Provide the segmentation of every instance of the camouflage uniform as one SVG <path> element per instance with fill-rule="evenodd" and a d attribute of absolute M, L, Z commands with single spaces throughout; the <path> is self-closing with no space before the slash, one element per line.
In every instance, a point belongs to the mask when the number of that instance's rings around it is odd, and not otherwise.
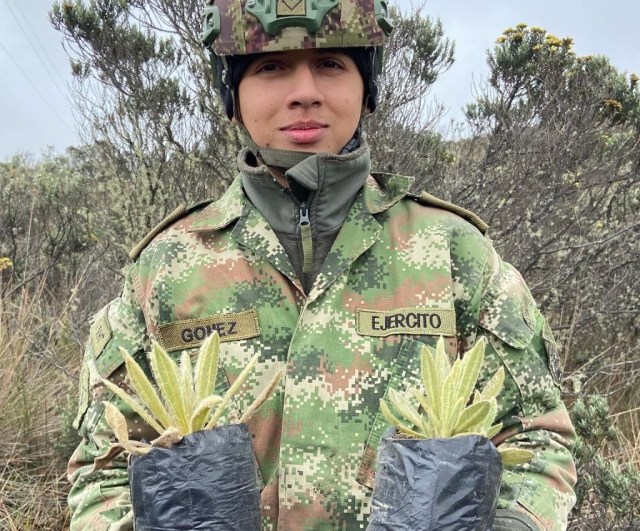
<path fill-rule="evenodd" d="M 104 421 L 102 399 L 114 400 L 99 382 L 100 375 L 123 386 L 127 384 L 118 348 L 123 346 L 144 364 L 151 338 L 157 340 L 177 357 L 184 348 L 195 354 L 205 336 L 217 330 L 222 340 L 218 390 L 227 389 L 253 354 L 260 352 L 260 362 L 232 406 L 240 414 L 280 368 L 286 373 L 276 392 L 249 423 L 261 483 L 264 528 L 284 530 L 331 529 L 366 529 L 378 442 L 387 426 L 379 410 L 379 401 L 392 388 L 402 392 L 419 384 L 419 350 L 422 344 L 435 345 L 438 336 L 445 335 L 448 352 L 465 352 L 481 337 L 488 339 L 481 386 L 502 366 L 508 374 L 498 408 L 505 429 L 494 440 L 535 450 L 537 456 L 527 465 L 505 471 L 499 503 L 502 520 L 550 530 L 564 529 L 574 498 L 575 470 L 569 449 L 575 435 L 559 393 L 554 339 L 519 273 L 498 257 L 478 218 L 428 196 L 408 196 L 411 178 L 374 174 L 360 190 L 310 292 L 306 296 L 273 229 L 245 195 L 239 177 L 219 201 L 181 211 L 143 243 L 144 250 L 128 270 L 122 295 L 96 314 L 83 368 L 80 413 L 77 420 L 83 440 L 69 463 L 69 476 L 74 485 L 68 501 L 74 511 L 72 529 L 132 529 L 126 461 L 116 461 L 106 471 L 90 472 L 93 458 L 103 453 L 113 435 Z M 131 437 L 152 439 L 156 434 L 125 408 Z"/>

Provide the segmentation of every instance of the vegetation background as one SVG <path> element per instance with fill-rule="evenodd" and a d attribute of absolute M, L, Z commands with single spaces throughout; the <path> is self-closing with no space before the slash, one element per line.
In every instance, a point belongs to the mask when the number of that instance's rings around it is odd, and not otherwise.
<path fill-rule="evenodd" d="M 638 75 L 618 72 L 605 56 L 576 56 L 572 41 L 523 24 L 507 29 L 487 55 L 487 81 L 467 108 L 465 121 L 444 134 L 437 132 L 442 110 L 428 104 L 427 90 L 454 61 L 455 46 L 444 34 L 440 23 L 418 12 L 393 14 L 397 26 L 386 51 L 378 111 L 365 120 L 377 170 L 416 175 L 416 187 L 474 210 L 491 224 L 490 233 L 503 257 L 518 267 L 550 322 L 561 346 L 565 392 L 580 438 L 575 454 L 579 468 L 578 503 L 572 516 L 571 529 L 604 530 L 640 529 L 640 274 L 640 92 Z M 67 528 L 65 463 L 78 440 L 70 424 L 76 412 L 77 376 L 91 315 L 119 292 L 128 249 L 177 205 L 220 195 L 233 177 L 240 140 L 219 106 L 198 37 L 200 0 L 64 0 L 51 8 L 51 21 L 64 37 L 74 76 L 74 99 L 85 141 L 62 155 L 50 153 L 36 159 L 21 155 L 0 164 L 0 426 L 0 529 L 13 530 L 58 530 Z"/>

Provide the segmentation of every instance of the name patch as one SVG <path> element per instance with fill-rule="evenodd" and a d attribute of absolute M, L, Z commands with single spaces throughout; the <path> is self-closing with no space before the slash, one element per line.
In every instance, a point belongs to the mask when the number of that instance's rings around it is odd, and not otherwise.
<path fill-rule="evenodd" d="M 219 334 L 220 342 L 235 341 L 256 337 L 260 335 L 260 331 L 257 312 L 254 308 L 246 311 L 238 313 L 221 314 L 209 317 L 179 321 L 158 326 L 158 342 L 168 351 L 183 350 L 200 346 L 208 336 L 215 332 Z"/>
<path fill-rule="evenodd" d="M 385 311 L 372 310 L 359 308 L 356 312 L 356 324 L 358 334 L 367 336 L 384 337 L 397 334 L 454 336 L 456 332 L 455 319 L 455 310 L 448 310 L 418 307 L 411 308 L 401 308 Z"/>

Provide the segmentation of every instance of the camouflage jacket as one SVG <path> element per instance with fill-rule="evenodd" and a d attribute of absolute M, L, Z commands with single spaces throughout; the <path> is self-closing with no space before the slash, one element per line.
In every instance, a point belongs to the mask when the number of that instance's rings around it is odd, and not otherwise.
<path fill-rule="evenodd" d="M 493 442 L 535 449 L 536 457 L 528 465 L 504 471 L 499 511 L 543 530 L 564 529 L 574 498 L 575 469 L 570 452 L 574 432 L 557 387 L 555 340 L 518 272 L 498 257 L 489 239 L 464 218 L 433 199 L 407 196 L 410 180 L 401 176 L 371 176 L 358 194 L 309 294 L 304 295 L 290 262 L 271 227 L 244 195 L 239 178 L 220 200 L 188 211 L 157 234 L 128 270 L 123 293 L 95 316 L 81 377 L 81 403 L 77 421 L 83 440 L 69 462 L 69 478 L 74 484 L 68 500 L 74 513 L 72 529 L 132 529 L 126 460 L 115 461 L 108 469 L 91 472 L 91 464 L 113 438 L 103 418 L 102 400 L 114 400 L 99 382 L 101 376 L 127 386 L 119 348 L 124 347 L 143 363 L 152 338 L 177 356 L 185 348 L 195 353 L 202 340 L 215 329 L 221 337 L 221 370 L 217 385 L 221 390 L 232 383 L 252 355 L 260 352 L 260 362 L 232 407 L 241 413 L 280 368 L 286 373 L 276 393 L 249 422 L 261 482 L 264 529 L 288 530 L 327 529 L 365 529 L 368 519 L 378 443 L 387 426 L 379 410 L 379 400 L 392 388 L 402 392 L 419 384 L 419 347 L 424 343 L 434 346 L 439 335 L 445 336 L 449 353 L 466 351 L 482 336 L 488 340 L 480 386 L 502 365 L 508 373 L 498 409 L 504 429 Z M 127 414 L 131 436 L 152 439 L 156 434 L 133 414 Z"/>

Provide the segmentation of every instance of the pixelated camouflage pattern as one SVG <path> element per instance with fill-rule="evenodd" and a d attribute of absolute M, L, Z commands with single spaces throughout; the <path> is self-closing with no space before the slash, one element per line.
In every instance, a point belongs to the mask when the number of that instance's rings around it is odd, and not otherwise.
<path fill-rule="evenodd" d="M 341 0 L 337 7 L 327 13 L 319 30 L 311 34 L 303 27 L 286 27 L 278 35 L 272 36 L 265 32 L 259 20 L 244 9 L 245 0 L 215 0 L 212 5 L 218 6 L 221 20 L 220 33 L 210 48 L 219 56 L 230 56 L 303 49 L 353 47 L 379 46 L 383 44 L 385 36 L 376 19 L 374 5 L 374 0 Z"/>
<path fill-rule="evenodd" d="M 249 339 L 221 342 L 219 391 L 229 386 L 253 354 L 260 353 L 260 362 L 232 406 L 234 416 L 245 409 L 278 369 L 286 373 L 275 394 L 249 423 L 262 484 L 263 529 L 295 530 L 366 529 L 379 439 L 387 427 L 378 407 L 390 388 L 403 393 L 419 383 L 419 354 L 422 344 L 436 345 L 436 335 L 372 337 L 356 333 L 356 312 L 360 308 L 382 311 L 415 307 L 455 310 L 457 335 L 446 338 L 448 352 L 466 352 L 481 336 L 488 340 L 480 387 L 502 366 L 506 372 L 505 388 L 499 400 L 499 415 L 505 427 L 494 442 L 533 449 L 537 455 L 531 463 L 505 472 L 498 506 L 527 514 L 543 530 L 564 530 L 574 499 L 575 470 L 570 450 L 575 435 L 550 369 L 548 329 L 519 273 L 498 258 L 490 241 L 469 223 L 447 210 L 422 205 L 406 195 L 411 179 L 395 176 L 370 177 L 357 197 L 310 293 L 306 297 L 282 246 L 262 215 L 245 198 L 238 178 L 222 199 L 185 216 L 158 235 L 129 269 L 122 295 L 101 311 L 108 313 L 112 337 L 100 353 L 87 348 L 86 359 L 90 403 L 81 404 L 80 431 L 84 438 L 69 462 L 69 478 L 74 484 L 68 501 L 73 511 L 72 529 L 132 529 L 125 459 L 100 472 L 89 471 L 93 458 L 102 453 L 113 436 L 104 421 L 100 399 L 113 399 L 99 383 L 98 374 L 126 387 L 118 346 L 135 353 L 141 363 L 160 325 L 256 309 L 261 335 Z M 151 438 L 156 434 L 126 410 L 131 436 Z"/>

